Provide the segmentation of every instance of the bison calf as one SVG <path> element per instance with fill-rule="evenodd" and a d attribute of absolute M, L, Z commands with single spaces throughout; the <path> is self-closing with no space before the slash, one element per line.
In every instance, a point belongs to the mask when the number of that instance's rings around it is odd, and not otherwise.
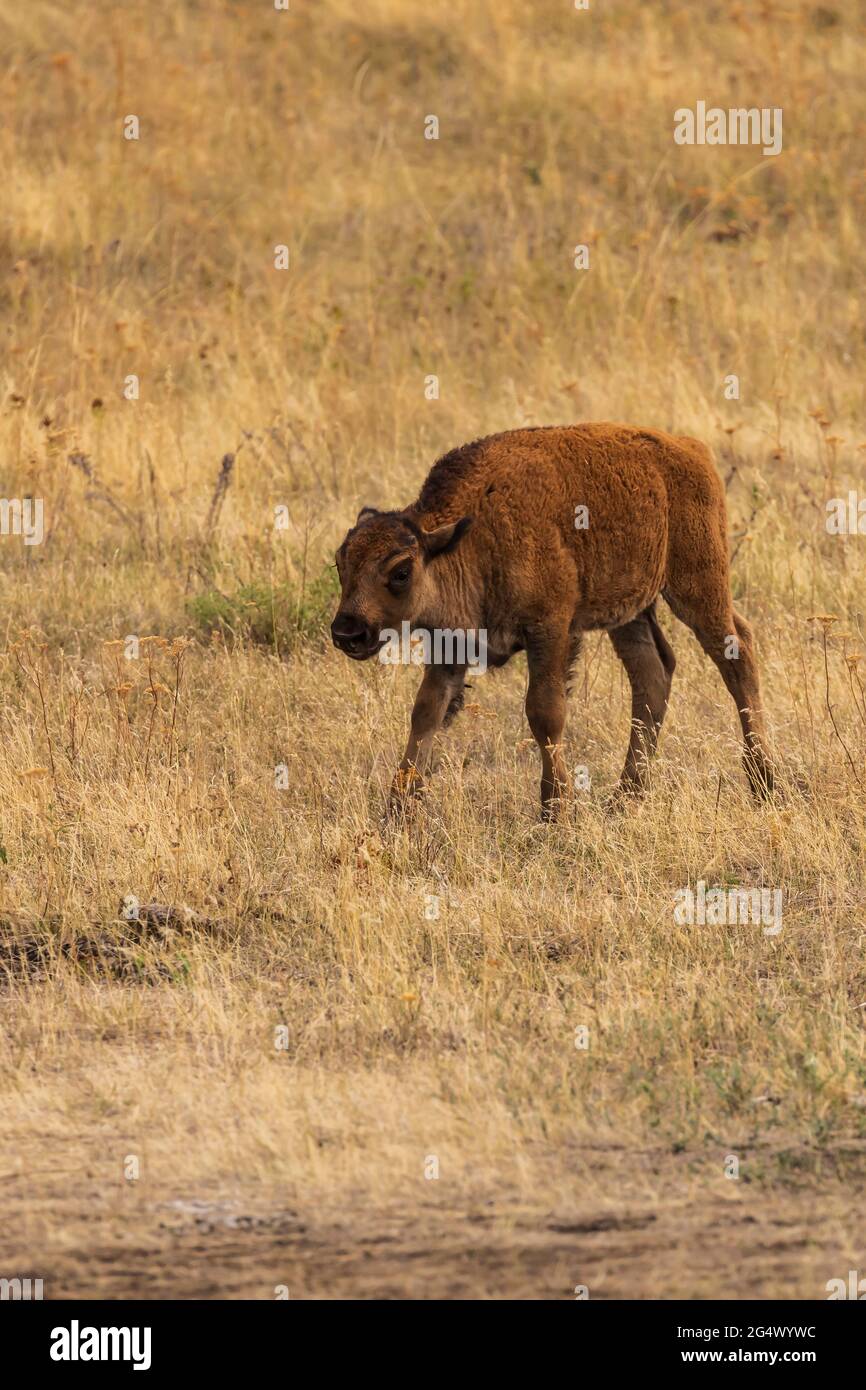
<path fill-rule="evenodd" d="M 579 426 L 521 429 L 489 437 L 453 450 L 434 463 L 416 502 L 400 511 L 362 510 L 335 556 L 343 592 L 332 628 L 333 642 L 350 657 L 362 661 L 379 653 L 387 631 L 485 633 L 487 664 L 500 666 L 525 649 L 528 665 L 527 719 L 542 755 L 542 814 L 551 818 L 567 790 L 562 748 L 568 679 L 585 630 L 606 629 L 633 689 L 631 735 L 620 787 L 643 791 L 669 696 L 676 659 L 655 618 L 655 604 L 660 593 L 714 661 L 737 706 L 744 736 L 746 773 L 755 796 L 767 796 L 774 777 L 765 744 L 751 629 L 734 608 L 730 591 L 725 494 L 707 447 L 691 438 L 617 425 L 592 423 Z M 420 791 L 435 735 L 461 709 L 467 664 L 459 657 L 427 666 L 413 709 L 408 746 L 393 785 L 392 802 L 401 805 Z"/>

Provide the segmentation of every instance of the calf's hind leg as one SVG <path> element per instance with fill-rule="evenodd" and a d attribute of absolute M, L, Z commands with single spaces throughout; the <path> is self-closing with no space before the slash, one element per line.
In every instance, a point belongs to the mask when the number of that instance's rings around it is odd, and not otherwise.
<path fill-rule="evenodd" d="M 774 786 L 774 766 L 767 746 L 752 629 L 746 620 L 734 609 L 725 576 L 723 588 L 711 581 L 707 586 L 709 592 L 699 593 L 690 587 L 687 597 L 673 589 L 664 591 L 664 597 L 676 615 L 691 628 L 704 650 L 714 661 L 728 690 L 736 703 L 744 740 L 743 762 L 750 788 L 756 799 L 766 799 L 772 794 Z"/>
<path fill-rule="evenodd" d="M 656 749 L 659 731 L 666 712 L 675 664 L 675 656 L 655 617 L 653 604 L 636 618 L 609 633 L 614 649 L 624 664 L 632 689 L 631 731 L 625 765 L 620 780 L 620 791 L 641 794 L 646 790 L 649 774 L 649 763 Z"/>

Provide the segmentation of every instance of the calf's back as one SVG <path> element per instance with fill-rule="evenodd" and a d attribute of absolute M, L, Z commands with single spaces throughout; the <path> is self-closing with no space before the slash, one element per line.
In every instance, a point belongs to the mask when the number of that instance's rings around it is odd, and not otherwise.
<path fill-rule="evenodd" d="M 465 514 L 473 517 L 473 527 L 454 555 L 453 564 L 464 571 L 471 566 L 480 579 L 487 602 L 519 624 L 539 618 L 553 607 L 568 605 L 578 628 L 617 627 L 645 609 L 665 586 L 672 571 L 704 565 L 727 572 L 725 494 L 706 446 L 694 439 L 622 425 L 593 423 L 573 426 L 517 430 L 485 438 L 451 451 L 434 465 L 416 502 L 406 511 L 421 528 L 431 530 Z"/>

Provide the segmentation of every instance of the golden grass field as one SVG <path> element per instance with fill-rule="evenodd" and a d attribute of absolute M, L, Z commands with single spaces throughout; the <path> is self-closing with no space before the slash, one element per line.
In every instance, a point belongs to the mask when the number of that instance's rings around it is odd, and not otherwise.
<path fill-rule="evenodd" d="M 863 537 L 826 534 L 825 501 L 862 486 L 866 454 L 863 273 L 866 24 L 854 1 L 717 4 L 492 0 L 293 0 L 287 14 L 265 2 L 0 0 L 2 207 L 1 495 L 44 499 L 44 543 L 0 536 L 0 1039 L 0 1277 L 43 1277 L 46 1297 L 377 1297 L 590 1298 L 824 1298 L 827 1280 L 866 1268 L 866 692 Z M 736 602 L 755 627 L 771 737 L 791 790 L 783 803 L 755 809 L 745 791 L 734 706 L 689 632 L 660 610 L 679 663 L 650 798 L 618 817 L 605 810 L 628 742 L 628 684 L 605 636 L 589 638 L 570 706 L 566 757 L 593 781 L 556 827 L 537 821 L 538 756 L 523 716 L 525 658 L 475 683 L 468 709 L 442 741 L 427 805 L 410 825 L 383 830 L 380 813 L 405 734 L 417 671 L 351 663 L 330 646 L 335 549 L 360 506 L 408 504 L 439 453 L 489 431 L 606 418 L 697 435 L 712 445 L 728 489 Z M 784 151 L 675 145 L 672 113 L 697 102 L 784 109 Z M 677 924 L 673 895 L 696 881 L 783 890 L 784 926 Z M 573 268 L 574 245 L 590 247 L 589 271 Z M 728 374 L 740 376 L 740 400 L 724 399 Z M 139 140 L 122 138 L 127 115 L 139 116 Z"/>

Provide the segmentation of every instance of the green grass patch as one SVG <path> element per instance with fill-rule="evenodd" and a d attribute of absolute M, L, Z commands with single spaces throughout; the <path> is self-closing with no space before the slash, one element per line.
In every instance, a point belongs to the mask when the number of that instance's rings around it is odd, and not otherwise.
<path fill-rule="evenodd" d="M 279 654 L 288 654 L 303 643 L 324 637 L 334 612 L 339 590 L 339 583 L 335 570 L 329 566 L 302 588 L 286 584 L 247 583 L 228 594 L 212 587 L 189 600 L 186 606 L 190 615 L 203 632 L 210 634 L 218 631 L 236 641 L 249 642 L 270 648 Z"/>

